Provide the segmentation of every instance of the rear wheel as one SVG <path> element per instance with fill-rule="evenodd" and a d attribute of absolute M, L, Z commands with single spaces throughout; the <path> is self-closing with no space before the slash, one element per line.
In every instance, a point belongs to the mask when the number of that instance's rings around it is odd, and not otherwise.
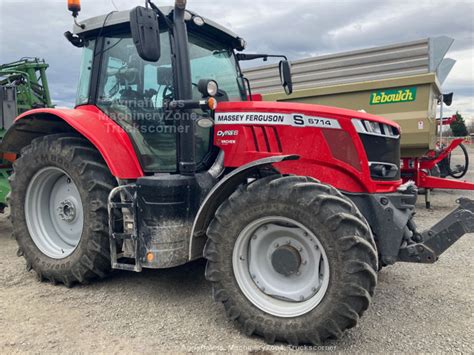
<path fill-rule="evenodd" d="M 228 317 L 239 322 L 248 335 L 255 333 L 264 337 L 267 342 L 284 341 L 294 344 L 309 343 L 318 344 L 326 339 L 339 337 L 345 329 L 353 327 L 369 304 L 376 284 L 377 256 L 372 235 L 365 221 L 353 203 L 336 190 L 306 177 L 285 176 L 275 175 L 240 187 L 218 210 L 208 229 L 208 240 L 205 250 L 205 256 L 208 260 L 206 278 L 212 282 L 214 298 L 224 304 Z"/>
<path fill-rule="evenodd" d="M 25 257 L 28 270 L 34 269 L 40 278 L 70 286 L 76 282 L 85 283 L 93 279 L 106 276 L 110 269 L 107 204 L 109 191 L 116 185 L 114 179 L 98 151 L 83 138 L 61 135 L 54 135 L 35 139 L 31 145 L 22 150 L 21 157 L 14 163 L 14 173 L 11 177 L 11 215 L 14 235 L 19 245 L 19 254 Z"/>

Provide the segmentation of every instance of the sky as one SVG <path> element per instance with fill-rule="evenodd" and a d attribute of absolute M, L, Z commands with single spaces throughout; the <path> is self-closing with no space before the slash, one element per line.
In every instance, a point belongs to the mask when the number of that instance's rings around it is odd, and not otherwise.
<path fill-rule="evenodd" d="M 229 28 L 248 41 L 247 52 L 272 53 L 285 54 L 292 60 L 325 54 L 329 54 L 443 35 L 451 36 L 455 41 L 447 56 L 458 61 L 443 85 L 443 92 L 455 92 L 453 104 L 448 113 L 458 110 L 468 119 L 474 120 L 474 1 L 410 0 L 386 1 L 372 0 L 217 0 L 188 0 L 188 8 Z M 54 103 L 60 106 L 73 106 L 79 72 L 81 50 L 71 46 L 63 36 L 64 32 L 72 29 L 72 18 L 67 10 L 67 0 L 42 0 L 38 1 L 0 0 L 0 63 L 6 63 L 27 56 L 42 57 L 51 65 L 47 72 Z M 79 20 L 107 13 L 113 10 L 124 10 L 144 4 L 144 0 L 83 0 Z M 158 6 L 174 4 L 169 0 L 154 0 Z"/>

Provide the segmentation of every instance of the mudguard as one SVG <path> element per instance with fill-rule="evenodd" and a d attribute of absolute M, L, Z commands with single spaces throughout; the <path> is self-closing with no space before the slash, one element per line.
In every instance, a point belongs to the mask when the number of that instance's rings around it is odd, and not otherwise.
<path fill-rule="evenodd" d="M 203 248 L 206 241 L 205 233 L 208 225 L 218 207 L 234 192 L 238 185 L 244 182 L 258 170 L 271 168 L 272 164 L 287 161 L 300 159 L 298 155 L 280 155 L 256 160 L 242 166 L 234 170 L 228 174 L 208 193 L 200 207 L 194 221 L 192 229 L 189 250 L 189 260 L 193 260 L 202 257 Z"/>
<path fill-rule="evenodd" d="M 4 152 L 20 153 L 21 149 L 29 144 L 35 138 L 50 134 L 77 132 L 93 144 L 102 155 L 113 176 L 119 179 L 135 179 L 144 175 L 131 141 L 126 132 L 114 121 L 95 106 L 88 105 L 72 109 L 37 109 L 28 111 L 16 118 L 14 124 L 8 129 L 0 146 L 0 150 Z"/>

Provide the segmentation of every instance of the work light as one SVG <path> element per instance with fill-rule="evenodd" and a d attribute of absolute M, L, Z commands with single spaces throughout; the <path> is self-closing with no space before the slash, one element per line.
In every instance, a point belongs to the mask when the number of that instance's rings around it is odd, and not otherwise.
<path fill-rule="evenodd" d="M 218 91 L 218 85 L 216 81 L 212 80 L 210 80 L 207 84 L 207 92 L 209 96 L 213 97 L 217 95 Z"/>
<path fill-rule="evenodd" d="M 216 81 L 214 80 L 201 79 L 198 83 L 197 87 L 200 93 L 203 94 L 203 97 L 213 97 L 217 95 L 218 93 L 218 85 Z"/>
<path fill-rule="evenodd" d="M 204 19 L 202 17 L 198 16 L 194 16 L 193 19 L 194 24 L 200 27 L 204 25 L 205 23 Z"/>

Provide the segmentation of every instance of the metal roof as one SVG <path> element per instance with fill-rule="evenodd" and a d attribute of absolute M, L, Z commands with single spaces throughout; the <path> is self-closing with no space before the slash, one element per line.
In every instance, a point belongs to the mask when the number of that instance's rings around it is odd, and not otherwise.
<path fill-rule="evenodd" d="M 318 56 L 292 62 L 292 67 L 294 91 L 336 85 L 371 81 L 431 73 L 436 73 L 440 84 L 444 81 L 455 62 L 451 59 L 443 59 L 454 41 L 451 37 L 442 37 L 430 38 L 384 46 L 329 55 Z M 253 91 L 264 94 L 282 92 L 277 64 L 273 64 L 244 70 L 246 77 L 250 80 Z"/>
<path fill-rule="evenodd" d="M 91 18 L 78 22 L 86 27 L 83 29 L 75 24 L 73 29 L 75 34 L 85 33 L 99 29 L 104 26 L 112 26 L 116 25 L 125 24 L 130 21 L 130 10 L 123 11 L 114 11 L 107 14 Z M 238 35 L 228 29 L 213 21 L 209 19 L 203 17 L 192 11 L 185 10 L 193 16 L 199 16 L 203 18 L 206 25 L 210 26 L 217 30 L 222 32 L 227 35 L 235 39 L 241 39 Z M 171 14 L 174 8 L 171 6 L 164 7 L 159 7 L 165 16 Z"/>

